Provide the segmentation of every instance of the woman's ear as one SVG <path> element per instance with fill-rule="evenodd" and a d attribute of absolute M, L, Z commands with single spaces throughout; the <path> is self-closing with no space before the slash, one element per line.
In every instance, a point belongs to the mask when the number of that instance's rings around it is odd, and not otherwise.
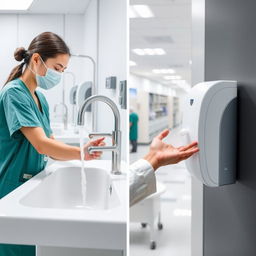
<path fill-rule="evenodd" d="M 32 64 L 33 64 L 37 65 L 40 64 L 40 55 L 37 53 L 33 53 L 33 55 L 31 57 Z"/>

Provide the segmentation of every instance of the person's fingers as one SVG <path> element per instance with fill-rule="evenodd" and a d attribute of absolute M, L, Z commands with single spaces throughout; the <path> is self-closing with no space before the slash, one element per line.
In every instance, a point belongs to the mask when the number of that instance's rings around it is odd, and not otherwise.
<path fill-rule="evenodd" d="M 196 150 L 190 151 L 190 153 L 185 154 L 183 158 L 182 156 L 182 160 L 185 160 L 189 158 L 197 152 L 200 150 L 198 149 Z"/>
<path fill-rule="evenodd" d="M 195 141 L 187 145 L 179 147 L 178 150 L 181 151 L 185 151 L 198 145 L 198 142 Z"/>
<path fill-rule="evenodd" d="M 102 154 L 104 152 L 100 151 L 93 151 L 92 154 L 96 154 L 94 153 L 100 154 L 98 153 Z"/>
<path fill-rule="evenodd" d="M 90 160 L 91 159 L 95 159 L 100 157 L 101 156 L 96 154 L 93 154 L 89 155 Z"/>
<path fill-rule="evenodd" d="M 169 133 L 170 132 L 169 129 L 167 129 L 163 130 L 158 136 L 157 134 L 157 138 L 161 140 L 165 138 Z"/>
<path fill-rule="evenodd" d="M 192 156 L 190 155 L 185 157 L 180 158 L 180 161 L 183 161 L 189 158 L 190 157 Z"/>
<path fill-rule="evenodd" d="M 185 152 L 191 154 L 189 153 L 195 154 L 193 153 L 199 152 L 199 148 L 197 147 L 193 147 L 195 148 L 188 149 L 187 151 L 183 151 Z"/>
<path fill-rule="evenodd" d="M 90 154 L 89 157 L 91 159 L 96 159 L 100 157 L 101 155 L 93 153 L 94 154 Z"/>
<path fill-rule="evenodd" d="M 101 144 L 100 142 L 98 146 L 105 146 L 107 144 L 105 142 L 101 142 Z"/>
<path fill-rule="evenodd" d="M 99 145 L 102 141 L 103 143 L 103 140 L 106 138 L 104 137 L 91 141 L 91 145 L 95 146 Z"/>
<path fill-rule="evenodd" d="M 100 152 L 96 152 L 92 155 L 97 156 L 101 156 L 103 154 Z"/>
<path fill-rule="evenodd" d="M 190 156 L 199 151 L 199 148 L 192 148 L 194 149 L 190 149 L 186 151 L 183 151 L 178 154 L 180 156 L 178 157 L 184 158 L 182 157 Z"/>
<path fill-rule="evenodd" d="M 181 156 L 179 157 L 178 162 L 180 162 L 187 159 L 193 155 L 194 154 L 186 154 L 188 155 Z"/>

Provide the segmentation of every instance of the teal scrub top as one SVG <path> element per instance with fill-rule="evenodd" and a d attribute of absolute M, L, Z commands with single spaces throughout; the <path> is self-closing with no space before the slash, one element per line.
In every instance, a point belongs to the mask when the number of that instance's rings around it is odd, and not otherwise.
<path fill-rule="evenodd" d="M 26 138 L 20 130 L 21 127 L 42 127 L 48 137 L 50 137 L 52 133 L 50 126 L 49 113 L 49 106 L 43 94 L 36 90 L 36 94 L 41 105 L 42 113 L 39 109 L 26 85 L 18 78 L 6 84 L 0 92 L 0 199 L 6 195 L 35 175 L 44 169 L 47 163 L 47 156 L 38 153 L 32 145 Z"/>
<path fill-rule="evenodd" d="M 131 122 L 130 130 L 130 134 L 129 134 L 131 142 L 133 140 L 137 140 L 138 136 L 138 121 L 139 119 L 137 114 L 133 112 L 133 113 L 130 114 L 129 118 L 130 124 Z"/>

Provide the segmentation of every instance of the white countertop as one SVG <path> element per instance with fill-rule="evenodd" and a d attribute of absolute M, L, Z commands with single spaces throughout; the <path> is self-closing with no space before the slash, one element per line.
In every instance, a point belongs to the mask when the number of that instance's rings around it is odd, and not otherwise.
<path fill-rule="evenodd" d="M 120 201 L 119 205 L 113 208 L 101 210 L 71 209 L 41 208 L 26 206 L 20 202 L 22 198 L 30 193 L 45 179 L 61 167 L 68 167 L 81 166 L 81 161 L 71 161 L 67 162 L 55 162 L 30 180 L 0 200 L 0 243 L 32 244 L 50 246 L 62 246 L 71 247 L 109 249 L 121 249 L 126 247 L 126 232 L 128 185 L 125 173 L 127 166 L 123 161 L 121 171 L 125 174 L 119 175 L 111 175 L 112 184 L 117 193 Z M 103 168 L 110 173 L 111 161 L 107 160 L 94 160 L 85 162 L 85 167 L 94 167 Z"/>

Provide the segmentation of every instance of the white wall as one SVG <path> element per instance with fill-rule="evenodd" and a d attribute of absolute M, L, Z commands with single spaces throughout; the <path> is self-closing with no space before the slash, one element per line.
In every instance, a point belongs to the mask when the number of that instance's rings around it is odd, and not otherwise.
<path fill-rule="evenodd" d="M 194 85 L 205 80 L 205 16 L 205 0 L 193 0 L 192 3 L 192 85 Z M 191 256 L 203 256 L 203 243 L 204 239 L 203 234 L 203 223 L 204 219 L 203 212 L 203 184 L 197 180 L 192 175 L 192 186 L 191 190 L 192 196 L 191 207 L 192 211 L 191 228 Z"/>
<path fill-rule="evenodd" d="M 122 158 L 126 159 L 128 137 L 127 124 L 128 115 L 126 110 L 120 109 L 120 105 L 118 104 L 119 88 L 119 81 L 127 79 L 127 34 L 127 17 L 126 13 L 127 11 L 126 0 L 99 0 L 99 51 L 98 88 L 98 93 L 111 98 L 118 106 L 120 111 L 121 117 L 122 145 Z M 114 123 L 113 115 L 110 109 L 101 103 L 98 109 L 98 131 L 113 131 Z M 105 79 L 110 76 L 117 76 L 117 86 L 116 90 L 108 89 L 105 88 Z"/>
<path fill-rule="evenodd" d="M 91 56 L 96 62 L 97 60 L 97 24 L 98 20 L 97 13 L 97 0 L 92 0 L 88 6 L 83 18 L 83 27 L 82 25 L 83 31 L 83 41 L 82 52 L 83 54 Z M 85 71 L 84 69 L 85 75 L 90 79 L 94 78 L 92 76 L 93 72 L 92 65 L 88 60 L 83 60 L 85 64 Z"/>

